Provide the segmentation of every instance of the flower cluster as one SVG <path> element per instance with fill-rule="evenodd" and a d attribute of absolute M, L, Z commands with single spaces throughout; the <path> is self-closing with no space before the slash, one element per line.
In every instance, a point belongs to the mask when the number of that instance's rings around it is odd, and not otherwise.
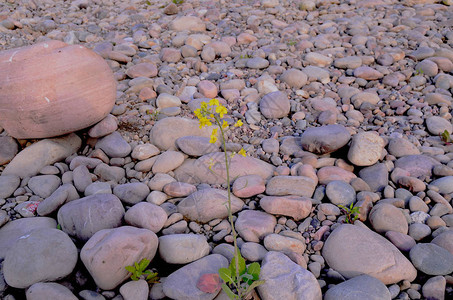
<path fill-rule="evenodd" d="M 208 103 L 203 101 L 200 107 L 194 111 L 195 116 L 199 119 L 200 127 L 201 128 L 215 124 L 219 126 L 221 131 L 221 135 L 224 136 L 224 130 L 229 129 L 228 121 L 222 120 L 227 111 L 226 107 L 219 103 L 219 99 L 211 99 Z M 213 144 L 217 142 L 218 132 L 218 128 L 213 128 L 209 142 Z M 244 123 L 239 119 L 234 125 L 234 127 L 241 127 Z M 246 153 L 244 149 L 242 149 L 237 153 L 245 157 Z"/>

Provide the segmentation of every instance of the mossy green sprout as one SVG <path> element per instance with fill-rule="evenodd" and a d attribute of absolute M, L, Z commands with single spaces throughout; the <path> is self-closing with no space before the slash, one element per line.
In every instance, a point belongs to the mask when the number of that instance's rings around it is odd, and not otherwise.
<path fill-rule="evenodd" d="M 346 219 L 346 223 L 348 223 L 352 224 L 356 220 L 359 218 L 360 210 L 359 212 L 360 207 L 356 207 L 355 208 L 354 203 L 351 203 L 349 207 L 341 205 L 338 205 L 343 211 L 345 213 Z"/>
<path fill-rule="evenodd" d="M 155 283 L 159 282 L 158 272 L 153 272 L 150 270 L 146 270 L 146 269 L 150 263 L 150 260 L 143 258 L 139 263 L 135 262 L 134 265 L 128 266 L 125 267 L 126 270 L 131 273 L 131 274 L 130 278 L 135 281 L 139 280 L 140 279 L 144 279 L 150 283 Z"/>

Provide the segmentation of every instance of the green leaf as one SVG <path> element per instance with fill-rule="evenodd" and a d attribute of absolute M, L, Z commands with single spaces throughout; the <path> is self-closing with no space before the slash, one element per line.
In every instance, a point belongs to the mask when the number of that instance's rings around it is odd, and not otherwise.
<path fill-rule="evenodd" d="M 230 299 L 238 299 L 238 296 L 232 292 L 230 288 L 224 283 L 223 285 L 222 283 L 222 288 L 225 293 L 227 294 Z"/>
<path fill-rule="evenodd" d="M 134 262 L 135 269 L 138 270 L 140 269 L 140 267 L 138 263 L 136 262 Z"/>
<path fill-rule="evenodd" d="M 266 282 L 263 280 L 258 280 L 260 281 L 255 281 L 247 288 L 245 293 L 247 294 L 251 292 L 252 290 L 260 285 L 264 284 Z"/>
<path fill-rule="evenodd" d="M 218 271 L 220 278 L 226 283 L 233 283 L 234 281 L 231 275 L 231 270 L 227 268 L 220 268 Z"/>
<path fill-rule="evenodd" d="M 133 281 L 138 281 L 139 278 L 134 274 L 133 275 L 132 273 L 131 278 Z"/>
<path fill-rule="evenodd" d="M 258 280 L 259 278 L 260 270 L 260 266 L 258 262 L 253 262 L 255 263 L 250 264 L 247 269 L 247 274 L 248 272 L 251 276 L 252 275 L 254 280 Z"/>
<path fill-rule="evenodd" d="M 245 273 L 246 271 L 246 267 L 245 260 L 241 255 L 239 251 L 238 252 L 238 259 L 239 275 L 241 275 Z M 230 268 L 232 275 L 234 275 L 235 277 L 236 271 L 236 256 L 234 256 L 230 264 Z"/>
<path fill-rule="evenodd" d="M 133 273 L 134 273 L 135 269 L 133 266 L 126 266 L 125 268 L 128 272 Z"/>
<path fill-rule="evenodd" d="M 141 272 L 142 271 L 144 271 L 149 264 L 151 262 L 147 259 L 145 258 L 141 260 L 139 264 Z"/>

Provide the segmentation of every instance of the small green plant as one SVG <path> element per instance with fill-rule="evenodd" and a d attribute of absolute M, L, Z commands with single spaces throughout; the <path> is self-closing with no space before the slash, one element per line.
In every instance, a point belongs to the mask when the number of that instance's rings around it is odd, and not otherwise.
<path fill-rule="evenodd" d="M 183 4 L 184 2 L 184 0 L 172 0 L 173 3 L 177 5 Z"/>
<path fill-rule="evenodd" d="M 243 55 L 240 55 L 240 59 L 247 59 L 251 58 L 251 56 L 247 54 Z"/>
<path fill-rule="evenodd" d="M 292 40 L 288 41 L 287 44 L 288 46 L 292 46 L 296 45 L 296 41 Z"/>
<path fill-rule="evenodd" d="M 420 68 L 416 70 L 415 73 L 416 76 L 421 75 L 425 74 L 424 73 L 424 71 Z"/>
<path fill-rule="evenodd" d="M 131 273 L 131 274 L 130 278 L 135 281 L 139 280 L 140 279 L 144 279 L 150 283 L 155 283 L 159 282 L 158 272 L 153 272 L 150 270 L 146 270 L 146 269 L 150 263 L 150 260 L 143 258 L 139 263 L 135 262 L 134 265 L 128 266 L 125 267 L 126 270 Z"/>
<path fill-rule="evenodd" d="M 345 213 L 346 217 L 346 223 L 350 223 L 350 224 L 354 223 L 354 221 L 358 219 L 360 213 L 359 209 L 361 208 L 359 207 L 355 207 L 353 203 L 351 203 L 349 207 L 346 207 L 342 205 L 338 205 L 343 211 Z"/>
<path fill-rule="evenodd" d="M 452 140 L 450 134 L 447 130 L 443 130 L 445 131 L 440 134 L 441 141 L 442 140 L 444 143 L 449 144 L 453 141 Z"/>
<path fill-rule="evenodd" d="M 159 114 L 159 111 L 157 109 L 151 110 L 147 109 L 149 110 L 146 110 L 146 114 L 149 115 L 150 115 L 151 119 L 151 120 L 156 121 Z"/>

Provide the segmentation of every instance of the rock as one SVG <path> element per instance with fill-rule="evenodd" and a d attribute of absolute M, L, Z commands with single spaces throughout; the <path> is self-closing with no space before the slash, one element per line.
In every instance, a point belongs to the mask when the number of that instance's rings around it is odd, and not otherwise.
<path fill-rule="evenodd" d="M 128 226 L 124 226 L 114 229 L 104 229 L 97 232 L 88 240 L 81 250 L 80 255 L 81 260 L 96 283 L 99 288 L 106 290 L 110 290 L 115 288 L 130 276 L 130 273 L 125 270 L 125 267 L 140 261 L 145 258 L 151 261 L 155 256 L 158 246 L 158 238 L 152 231 Z"/>
<path fill-rule="evenodd" d="M 257 288 L 260 295 L 263 300 L 270 299 L 294 299 L 320 300 L 322 299 L 322 295 L 320 286 L 313 274 L 303 268 L 290 260 L 285 254 L 278 252 L 272 251 L 267 253 L 263 261 L 260 274 L 260 280 L 264 280 L 264 283 Z"/>
<path fill-rule="evenodd" d="M 325 295 L 325 300 L 360 300 L 366 298 L 372 300 L 388 300 L 392 299 L 391 295 L 389 291 L 385 285 L 379 280 L 371 276 L 365 274 L 353 278 L 341 283 L 336 285 L 328 290 Z"/>
<path fill-rule="evenodd" d="M 39 282 L 34 284 L 28 288 L 26 292 L 26 296 L 27 300 L 38 300 L 51 299 L 72 300 L 76 300 L 78 299 L 68 288 L 63 285 L 57 283 L 51 282 Z"/>
<path fill-rule="evenodd" d="M 279 196 L 294 195 L 299 196 L 312 197 L 316 187 L 316 181 L 309 177 L 303 176 L 276 176 L 270 179 L 269 179 L 266 185 L 266 194 L 273 196 Z"/>
<path fill-rule="evenodd" d="M 318 127 L 312 127 L 305 130 L 301 137 L 301 142 L 303 149 L 313 153 L 320 154 L 330 153 L 335 151 L 339 149 L 345 145 L 349 142 L 351 136 L 344 126 L 335 124 L 336 125 L 329 125 Z"/>
<path fill-rule="evenodd" d="M 254 262 L 257 261 L 262 261 L 267 253 L 268 251 L 261 244 L 252 242 L 245 242 L 241 247 L 240 252 L 241 250 L 241 254 L 246 260 Z"/>
<path fill-rule="evenodd" d="M 186 137 L 181 137 L 176 140 L 176 144 L 181 151 L 188 155 L 198 157 L 210 153 L 219 151 L 219 147 L 217 144 L 213 144 L 209 143 L 210 138 L 197 136 L 184 136 Z"/>
<path fill-rule="evenodd" d="M 410 236 L 409 235 L 394 231 L 388 231 L 385 233 L 385 237 L 389 239 L 400 251 L 409 252 L 412 247 L 416 245 L 416 243 L 414 239 Z"/>
<path fill-rule="evenodd" d="M 326 194 L 329 199 L 333 204 L 338 205 L 348 206 L 355 201 L 356 197 L 356 193 L 353 187 L 349 184 L 343 181 L 334 180 L 328 183 L 326 187 Z"/>
<path fill-rule="evenodd" d="M 376 232 L 381 233 L 385 233 L 388 231 L 395 231 L 404 234 L 408 234 L 408 223 L 405 216 L 400 209 L 391 204 L 385 203 L 379 203 L 371 209 L 369 214 L 369 218 L 372 225 Z M 393 220 L 390 222 L 387 220 Z"/>
<path fill-rule="evenodd" d="M 152 168 L 152 172 L 155 173 L 167 173 L 179 167 L 184 161 L 184 156 L 181 152 L 168 150 L 170 151 L 166 151 L 161 154 L 157 156 L 156 160 Z"/>
<path fill-rule="evenodd" d="M 215 84 L 210 81 L 206 80 L 203 80 L 198 83 L 197 87 L 200 92 L 204 97 L 209 98 L 214 98 L 217 96 L 218 90 Z"/>
<path fill-rule="evenodd" d="M 324 84 L 326 84 L 330 82 L 330 73 L 326 70 L 322 68 L 315 66 L 308 66 L 303 69 L 303 71 L 308 77 L 308 81 L 318 81 Z"/>
<path fill-rule="evenodd" d="M 149 286 L 147 281 L 142 279 L 141 279 L 137 281 L 131 281 L 124 284 L 119 289 L 120 293 L 124 300 L 146 300 L 148 299 L 149 291 Z"/>
<path fill-rule="evenodd" d="M 68 236 L 60 230 L 49 228 L 40 228 L 32 231 L 22 236 L 14 243 L 6 254 L 3 264 L 3 274 L 6 282 L 9 286 L 17 288 L 26 288 L 40 281 L 55 281 L 69 275 L 73 270 L 76 264 L 78 257 L 77 248 Z"/>
<path fill-rule="evenodd" d="M 427 93 L 424 99 L 426 103 L 430 104 L 428 105 L 446 104 L 449 106 L 451 106 L 453 101 L 453 98 L 450 96 L 438 93 Z"/>
<path fill-rule="evenodd" d="M 452 254 L 453 254 L 453 231 L 445 231 L 434 238 L 431 242 L 432 243 L 437 245 L 447 250 Z"/>
<path fill-rule="evenodd" d="M 2 198 L 4 199 L 10 197 L 15 191 L 19 186 L 21 181 L 19 177 L 15 175 L 1 175 L 0 178 L 0 199 Z"/>
<path fill-rule="evenodd" d="M 436 116 L 432 116 L 426 119 L 426 125 L 429 132 L 434 135 L 438 135 L 444 132 L 445 130 L 451 134 L 453 131 L 453 127 L 452 123 L 445 119 L 441 117 Z"/>
<path fill-rule="evenodd" d="M 166 262 L 172 264 L 186 264 L 192 262 L 208 255 L 210 251 L 210 248 L 207 242 L 206 237 L 202 235 L 190 234 L 172 234 L 159 237 L 159 253 L 162 259 Z"/>
<path fill-rule="evenodd" d="M 226 171 L 224 161 L 225 157 L 223 152 L 215 152 L 204 155 L 196 160 L 190 160 L 186 159 L 182 165 L 174 171 L 176 179 L 181 182 L 185 182 L 193 184 L 203 183 L 212 184 L 222 184 L 226 182 Z M 230 177 L 231 179 L 247 175 L 258 175 L 266 180 L 271 177 L 274 171 L 274 167 L 268 163 L 258 159 L 248 156 L 244 157 L 240 155 L 235 155 L 230 161 Z M 212 166 L 211 169 L 208 167 Z"/>
<path fill-rule="evenodd" d="M 257 175 L 247 175 L 236 178 L 232 186 L 232 191 L 235 196 L 242 198 L 249 198 L 264 192 L 265 190 L 265 183 L 264 179 Z"/>
<path fill-rule="evenodd" d="M 201 19 L 198 18 L 194 16 L 180 16 L 182 17 L 178 17 L 171 22 L 169 26 L 170 30 L 177 31 L 183 31 L 187 30 L 192 31 L 204 31 L 206 30 L 206 26 Z"/>
<path fill-rule="evenodd" d="M 141 202 L 136 204 L 127 210 L 124 217 L 125 222 L 130 225 L 141 228 L 144 228 L 152 231 L 155 233 L 159 232 L 163 227 L 168 218 L 166 213 L 164 209 L 157 205 L 150 203 L 145 202 Z"/>
<path fill-rule="evenodd" d="M 424 75 L 432 77 L 438 74 L 439 69 L 437 64 L 434 62 L 428 59 L 424 59 L 424 60 L 420 62 L 415 66 L 415 70 L 421 71 Z"/>
<path fill-rule="evenodd" d="M 114 166 L 110 166 L 104 163 L 100 163 L 94 170 L 94 174 L 98 176 L 101 180 L 106 181 L 113 181 L 117 183 L 118 182 L 122 180 L 125 176 L 125 169 L 121 167 Z"/>
<path fill-rule="evenodd" d="M 80 138 L 75 134 L 72 133 L 66 136 L 57 138 L 41 140 L 19 152 L 8 165 L 7 165 L 2 173 L 2 176 L 7 175 L 15 175 L 22 178 L 37 175 L 44 166 L 51 165 L 66 158 L 79 149 L 82 143 Z"/>
<path fill-rule="evenodd" d="M 260 205 L 263 210 L 270 214 L 287 216 L 291 217 L 296 221 L 306 218 L 311 212 L 312 204 L 311 199 L 306 197 L 288 196 L 276 197 L 270 196 L 266 196 L 260 199 Z"/>
<path fill-rule="evenodd" d="M 277 224 L 276 218 L 272 215 L 268 214 L 264 212 L 252 210 L 246 210 L 241 212 L 240 212 L 238 217 L 235 223 L 235 227 L 239 235 L 246 241 L 259 243 L 260 239 L 263 239 L 267 235 L 273 233 L 275 225 Z"/>
<path fill-rule="evenodd" d="M 269 61 L 263 58 L 259 57 L 252 57 L 254 58 L 247 59 L 246 65 L 248 68 L 255 69 L 264 69 L 268 67 L 269 65 Z"/>
<path fill-rule="evenodd" d="M 404 280 L 413 281 L 417 274 L 416 270 L 394 245 L 378 234 L 368 229 L 358 226 L 347 224 L 343 224 L 335 229 L 329 236 L 324 244 L 322 254 L 329 266 L 340 273 L 344 277 L 349 279 L 362 274 L 366 274 L 374 277 L 386 284 L 391 284 Z M 363 264 L 364 260 L 369 263 Z"/>
<path fill-rule="evenodd" d="M 118 126 L 118 122 L 116 117 L 110 114 L 103 119 L 92 127 L 88 132 L 88 135 L 93 138 L 96 138 L 103 137 L 112 133 L 117 130 Z"/>
<path fill-rule="evenodd" d="M 379 136 L 373 132 L 362 132 L 357 134 L 352 138 L 352 142 L 350 148 L 349 146 L 348 158 L 350 162 L 357 166 L 370 166 L 375 164 L 379 159 L 384 148 L 384 140 Z"/>
<path fill-rule="evenodd" d="M 341 180 L 350 183 L 352 179 L 357 178 L 355 174 L 351 172 L 345 170 L 339 167 L 335 166 L 325 166 L 327 167 L 322 167 L 318 172 L 317 174 L 319 182 L 319 184 L 322 184 L 327 185 L 329 182 L 337 180 Z"/>
<path fill-rule="evenodd" d="M 106 182 L 101 182 L 97 181 L 89 185 L 85 190 L 85 196 L 90 196 L 96 194 L 101 194 L 105 193 L 108 194 L 112 194 L 112 192 L 110 184 Z"/>
<path fill-rule="evenodd" d="M 127 69 L 126 73 L 130 78 L 147 77 L 153 77 L 157 76 L 158 72 L 158 70 L 155 64 L 151 63 L 139 63 Z"/>
<path fill-rule="evenodd" d="M 212 128 L 207 127 L 200 129 L 198 121 L 186 118 L 178 117 L 169 117 L 158 121 L 153 127 L 150 132 L 150 140 L 154 145 L 163 150 L 176 149 L 176 145 L 175 142 L 178 138 L 188 136 L 200 136 L 209 138 L 211 135 Z"/>
<path fill-rule="evenodd" d="M 121 202 L 115 195 L 109 194 L 96 194 L 69 202 L 63 205 L 58 212 L 58 222 L 61 226 L 62 230 L 70 235 L 75 237 L 85 242 L 97 232 L 102 229 L 114 228 L 120 226 L 125 212 Z"/>
<path fill-rule="evenodd" d="M 260 100 L 259 104 L 260 110 L 264 117 L 271 119 L 276 119 L 281 118 L 287 116 L 290 110 L 290 103 L 288 98 L 286 94 L 277 90 L 276 92 L 272 92 L 267 94 Z"/>
<path fill-rule="evenodd" d="M 379 79 L 383 77 L 383 74 L 380 72 L 370 67 L 366 66 L 360 66 L 354 70 L 354 76 L 360 78 L 362 78 L 366 80 L 375 80 Z"/>
<path fill-rule="evenodd" d="M 434 276 L 436 277 L 429 278 L 423 286 L 422 289 L 422 293 L 424 298 L 429 299 L 435 299 L 444 300 L 445 298 L 446 279 L 442 276 Z"/>
<path fill-rule="evenodd" d="M 219 254 L 213 254 L 204 257 L 181 268 L 170 274 L 163 283 L 163 291 L 166 296 L 173 299 L 202 300 L 207 300 L 214 299 L 219 292 L 211 293 L 207 293 L 200 290 L 197 286 L 197 284 L 201 276 L 205 274 L 218 273 L 218 269 L 228 267 L 228 260 L 223 256 Z"/>
<path fill-rule="evenodd" d="M 57 189 L 61 182 L 60 178 L 58 176 L 52 175 L 42 175 L 38 176 L 35 176 L 29 179 L 28 186 L 33 192 L 33 193 L 43 198 L 47 198 L 48 197 Z"/>
<path fill-rule="evenodd" d="M 157 155 L 160 153 L 159 149 L 155 146 L 151 144 L 140 144 L 142 145 L 137 145 L 133 150 L 131 154 L 131 157 L 138 160 L 145 160 L 149 158 Z"/>
<path fill-rule="evenodd" d="M 128 155 L 131 151 L 131 147 L 124 139 L 119 132 L 115 131 L 99 140 L 96 144 L 96 149 L 101 149 L 106 154 L 110 157 L 124 157 Z"/>
<path fill-rule="evenodd" d="M 51 218 L 45 217 L 35 217 L 33 218 L 27 218 L 17 219 L 9 222 L 0 228 L 0 259 L 4 259 L 5 256 L 8 251 L 15 243 L 21 237 L 26 235 L 34 230 L 46 228 L 56 228 L 57 224 L 55 220 Z"/>
<path fill-rule="evenodd" d="M 362 64 L 362 60 L 360 57 L 356 56 L 349 56 L 345 57 L 336 59 L 335 58 L 334 65 L 336 68 L 345 69 L 355 69 L 361 66 Z"/>
<path fill-rule="evenodd" d="M 447 250 L 435 244 L 431 243 L 419 243 L 413 247 L 410 252 L 409 255 L 412 262 L 415 267 L 422 272 L 429 275 L 445 275 L 450 274 L 453 270 L 453 254 Z"/>
<path fill-rule="evenodd" d="M 269 251 L 288 252 L 294 252 L 301 255 L 305 252 L 306 247 L 305 243 L 298 239 L 277 234 L 270 234 L 264 237 L 264 244 L 265 248 Z"/>
<path fill-rule="evenodd" d="M 214 219 L 220 218 L 224 218 L 228 216 L 228 211 L 225 205 L 228 200 L 227 191 L 211 188 L 206 188 L 198 191 L 185 198 L 177 204 L 178 211 L 191 221 L 195 221 L 203 223 L 206 223 Z M 244 204 L 242 200 L 232 195 L 231 196 L 231 208 L 233 214 L 241 210 Z"/>
<path fill-rule="evenodd" d="M 73 177 L 73 181 L 74 185 L 79 192 L 84 193 L 86 189 L 92 182 L 91 174 L 90 173 L 88 169 L 85 165 L 80 165 L 74 169 L 72 173 Z"/>
<path fill-rule="evenodd" d="M 388 184 L 388 169 L 384 163 L 380 163 L 367 167 L 366 167 L 359 171 L 360 178 L 364 180 L 368 185 L 373 192 L 378 192 L 383 190 Z"/>
<path fill-rule="evenodd" d="M 409 226 L 409 235 L 416 241 L 420 241 L 431 234 L 431 230 L 429 226 L 425 224 L 419 223 L 414 223 Z"/>
<path fill-rule="evenodd" d="M 123 202 L 127 204 L 135 204 L 145 200 L 148 195 L 149 195 L 150 191 L 147 185 L 143 183 L 139 182 L 133 182 L 129 183 L 116 185 L 113 190 L 113 194 L 119 198 Z"/>
<path fill-rule="evenodd" d="M 166 194 L 171 197 L 186 197 L 193 193 L 197 191 L 197 187 L 191 184 L 179 182 L 172 182 L 165 185 L 163 190 L 165 194 Z"/>
<path fill-rule="evenodd" d="M 423 178 L 431 178 L 432 170 L 435 166 L 440 164 L 438 161 L 428 156 L 422 154 L 420 155 L 410 155 L 399 158 L 395 163 L 395 167 L 408 171 L 410 176 L 422 179 Z"/>
<path fill-rule="evenodd" d="M 313 52 L 311 52 L 306 54 L 304 59 L 308 62 L 308 64 L 320 67 L 326 67 L 330 65 L 332 63 L 333 59 L 327 56 L 323 55 L 319 53 Z"/>
<path fill-rule="evenodd" d="M 180 107 L 182 103 L 181 104 L 181 100 L 177 97 L 166 93 L 160 93 L 156 100 L 156 104 L 158 108 L 158 109 L 162 109 L 172 107 Z"/>
<path fill-rule="evenodd" d="M 420 152 L 415 145 L 410 142 L 406 139 L 400 138 L 394 138 L 392 139 L 391 139 L 388 145 L 388 152 L 392 155 L 398 158 L 401 157 L 409 155 L 416 155 L 420 154 Z"/>
<path fill-rule="evenodd" d="M 79 45 L 68 45 L 58 40 L 50 40 L 32 45 L 0 52 L 0 66 L 3 71 L 0 75 L 0 87 L 2 91 L 0 119 L 1 126 L 13 137 L 20 139 L 43 138 L 59 136 L 86 128 L 98 122 L 108 115 L 114 106 L 116 93 L 116 81 L 111 70 L 104 59 L 91 50 Z"/>
<path fill-rule="evenodd" d="M 0 136 L 0 165 L 3 165 L 11 161 L 17 153 L 18 151 L 18 145 L 14 139 L 8 136 Z"/>
<path fill-rule="evenodd" d="M 51 214 L 67 201 L 67 202 L 78 199 L 80 198 L 78 193 L 76 189 L 70 184 L 64 184 L 61 186 L 47 198 L 40 202 L 38 206 L 36 212 L 37 210 L 38 215 L 43 216 Z"/>
<path fill-rule="evenodd" d="M 284 82 L 289 86 L 292 88 L 300 89 L 301 88 L 307 83 L 307 75 L 303 72 L 299 70 L 295 69 L 288 69 L 280 76 L 280 80 Z"/>

